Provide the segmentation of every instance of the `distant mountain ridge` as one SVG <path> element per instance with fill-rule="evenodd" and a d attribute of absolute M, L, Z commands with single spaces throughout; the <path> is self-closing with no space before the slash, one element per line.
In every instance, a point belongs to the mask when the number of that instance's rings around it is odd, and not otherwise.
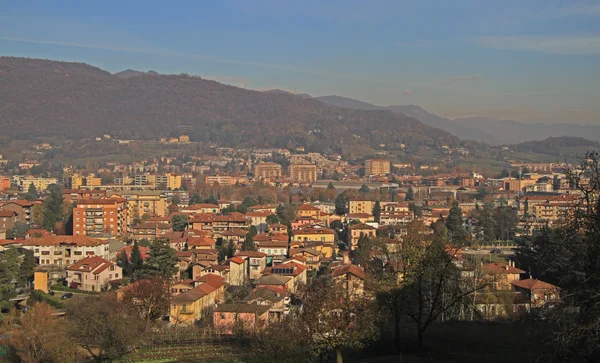
<path fill-rule="evenodd" d="M 529 124 L 511 120 L 496 120 L 483 117 L 477 117 L 450 119 L 433 114 L 416 105 L 403 105 L 379 106 L 353 99 L 339 96 L 323 96 L 314 98 L 321 102 L 339 107 L 356 109 L 375 110 L 389 110 L 415 118 L 430 126 L 450 132 L 462 139 L 479 141 L 491 144 L 515 144 L 528 141 L 546 139 L 550 137 L 570 136 L 596 140 L 600 140 L 600 126 L 559 123 L 560 124 L 549 124 L 539 123 Z"/>
<path fill-rule="evenodd" d="M 87 64 L 12 57 L 0 57 L 0 137 L 0 141 L 24 137 L 59 136 L 69 138 L 91 138 L 107 132 L 116 138 L 151 140 L 166 136 L 176 136 L 184 130 L 193 141 L 207 142 L 225 146 L 254 146 L 293 147 L 302 146 L 311 151 L 353 152 L 371 153 L 383 147 L 390 149 L 399 148 L 402 143 L 415 150 L 420 146 L 459 145 L 460 140 L 450 133 L 428 126 L 413 118 L 384 110 L 368 111 L 334 107 L 315 100 L 281 93 L 262 92 L 239 88 L 188 75 L 118 76 Z"/>
<path fill-rule="evenodd" d="M 150 70 L 147 72 L 138 71 L 130 69 L 126 69 L 128 70 L 121 71 L 113 74 L 116 76 L 120 78 L 127 78 L 146 75 L 151 75 L 155 76 L 160 74 L 152 70 Z"/>

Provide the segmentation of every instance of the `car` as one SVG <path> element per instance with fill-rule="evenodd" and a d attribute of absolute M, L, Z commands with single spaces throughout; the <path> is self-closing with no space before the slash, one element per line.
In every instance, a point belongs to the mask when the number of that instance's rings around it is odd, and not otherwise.
<path fill-rule="evenodd" d="M 71 293 L 67 293 L 61 296 L 62 301 L 63 300 L 69 299 L 73 297 L 73 294 Z"/>
<path fill-rule="evenodd" d="M 494 248 L 490 250 L 490 253 L 493 254 L 503 254 L 503 251 L 501 249 L 497 248 Z"/>
<path fill-rule="evenodd" d="M 471 249 L 468 247 L 464 247 L 463 249 L 464 251 L 468 251 Z"/>
<path fill-rule="evenodd" d="M 47 293 L 51 296 L 54 296 L 55 294 L 55 292 L 51 290 Z"/>

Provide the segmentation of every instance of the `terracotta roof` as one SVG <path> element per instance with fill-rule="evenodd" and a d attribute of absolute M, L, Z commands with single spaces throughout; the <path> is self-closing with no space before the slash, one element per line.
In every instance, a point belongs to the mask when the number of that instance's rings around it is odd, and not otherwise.
<path fill-rule="evenodd" d="M 189 302 L 193 302 L 215 291 L 225 284 L 217 281 L 213 281 L 210 283 L 206 282 L 188 291 L 173 298 L 173 302 L 178 303 Z"/>
<path fill-rule="evenodd" d="M 349 229 L 361 229 L 372 230 L 376 230 L 376 228 L 372 226 L 362 223 L 358 224 L 356 224 L 349 227 Z"/>
<path fill-rule="evenodd" d="M 519 280 L 511 282 L 512 285 L 526 289 L 531 290 L 556 290 L 560 289 L 556 286 L 545 282 L 540 280 L 530 278 L 530 279 Z"/>
<path fill-rule="evenodd" d="M 521 274 L 526 272 L 524 271 L 512 266 L 510 266 L 504 263 L 488 263 L 490 264 L 485 264 L 484 267 L 488 272 L 496 274 Z"/>
<path fill-rule="evenodd" d="M 320 209 L 309 204 L 303 204 L 296 209 L 299 211 L 320 211 Z"/>
<path fill-rule="evenodd" d="M 123 198 L 118 198 L 114 197 L 115 198 L 97 199 L 79 199 L 77 202 L 77 206 L 82 205 L 105 205 L 103 204 L 110 205 L 122 203 L 127 201 Z"/>
<path fill-rule="evenodd" d="M 93 272 L 95 275 L 100 273 L 112 265 L 110 261 L 98 256 L 91 256 L 82 259 L 71 265 L 66 268 L 66 270 L 73 271 Z"/>
<path fill-rule="evenodd" d="M 263 273 L 264 275 L 269 274 L 276 274 L 286 276 L 298 276 L 309 267 L 292 261 L 281 264 L 275 265 L 266 269 Z"/>
<path fill-rule="evenodd" d="M 293 231 L 294 235 L 315 234 L 334 234 L 334 231 L 330 229 L 326 228 L 309 228 L 311 227 L 303 228 L 302 227 Z"/>
<path fill-rule="evenodd" d="M 256 286 L 265 285 L 284 286 L 293 278 L 289 276 L 275 275 L 262 275 L 256 282 Z"/>
<path fill-rule="evenodd" d="M 271 215 L 274 215 L 274 213 L 270 211 L 251 211 L 249 212 L 245 213 L 246 217 L 267 217 Z"/>
<path fill-rule="evenodd" d="M 363 280 L 365 279 L 365 273 L 363 268 L 355 265 L 353 264 L 347 264 L 336 268 L 333 272 L 332 276 L 335 277 L 348 274 L 351 274 Z"/>
<path fill-rule="evenodd" d="M 209 237 L 188 237 L 187 242 L 188 246 L 207 246 L 212 247 L 216 244 L 215 240 Z"/>
<path fill-rule="evenodd" d="M 44 236 L 40 238 L 32 238 L 23 242 L 24 245 L 31 246 L 54 246 L 64 244 L 68 245 L 85 246 L 97 246 L 109 243 L 109 242 L 85 236 L 66 236 L 63 235 L 59 236 Z"/>
<path fill-rule="evenodd" d="M 236 254 L 236 256 L 249 257 L 259 258 L 268 256 L 267 255 L 267 254 L 257 251 L 241 251 Z"/>
<path fill-rule="evenodd" d="M 16 204 L 22 207 L 30 207 L 34 205 L 35 204 L 40 204 L 33 201 L 23 200 L 10 200 L 12 201 L 8 201 L 2 205 L 7 205 L 13 203 L 11 204 Z"/>
<path fill-rule="evenodd" d="M 18 215 L 15 211 L 5 210 L 0 210 L 0 217 L 8 218 L 14 216 L 14 215 Z"/>
<path fill-rule="evenodd" d="M 0 239 L 0 246 L 4 246 L 16 244 L 20 244 L 24 242 L 25 241 L 24 239 L 12 240 L 4 239 Z"/>
<path fill-rule="evenodd" d="M 243 264 L 245 260 L 239 257 L 233 257 L 228 260 L 237 264 Z"/>

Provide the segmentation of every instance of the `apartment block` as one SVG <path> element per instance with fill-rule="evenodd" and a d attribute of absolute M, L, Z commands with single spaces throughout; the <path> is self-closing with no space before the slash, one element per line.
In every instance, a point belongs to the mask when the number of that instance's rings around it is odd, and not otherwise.
<path fill-rule="evenodd" d="M 390 174 L 391 170 L 390 165 L 390 161 L 385 159 L 370 159 L 365 161 L 365 176 L 381 176 Z"/>
<path fill-rule="evenodd" d="M 291 164 L 289 168 L 290 173 L 290 177 L 292 181 L 304 183 L 311 183 L 317 181 L 317 166 L 312 164 Z"/>
<path fill-rule="evenodd" d="M 127 224 L 128 218 L 128 205 L 127 200 L 120 198 L 109 198 L 107 199 L 82 199 L 77 202 L 77 206 L 73 210 L 73 234 L 77 236 L 84 235 L 91 235 L 107 233 L 113 236 L 122 236 L 127 234 L 128 230 Z"/>
<path fill-rule="evenodd" d="M 109 192 L 109 196 L 112 198 L 122 198 L 127 201 L 128 213 L 128 218 L 127 222 L 130 226 L 135 218 L 141 219 L 144 214 L 154 217 L 155 216 L 162 217 L 167 215 L 167 200 L 166 196 L 162 195 L 160 191 L 120 191 L 118 192 Z"/>
<path fill-rule="evenodd" d="M 267 179 L 274 180 L 280 178 L 282 175 L 282 169 L 281 165 L 274 163 L 260 163 L 255 165 L 254 172 L 254 177 L 259 180 Z"/>
<path fill-rule="evenodd" d="M 47 236 L 39 238 L 32 238 L 21 242 L 21 247 L 33 251 L 34 256 L 40 266 L 54 265 L 61 266 L 68 266 L 86 257 L 94 256 L 98 256 L 105 259 L 109 259 L 110 254 L 108 241 L 93 238 L 86 236 Z"/>

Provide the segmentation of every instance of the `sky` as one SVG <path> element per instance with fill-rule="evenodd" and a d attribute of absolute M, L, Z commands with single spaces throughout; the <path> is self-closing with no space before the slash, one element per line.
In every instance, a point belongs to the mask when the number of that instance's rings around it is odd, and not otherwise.
<path fill-rule="evenodd" d="M 513 0 L 363 1 L 346 0 L 318 1 L 287 0 L 117 1 L 0 1 L 0 55 L 84 62 L 114 72 L 126 69 L 153 70 L 163 73 L 187 73 L 254 90 L 280 89 L 319 96 L 332 94 L 354 98 L 380 105 L 415 104 L 441 116 L 454 117 L 482 116 L 531 122 L 600 124 L 600 1 Z"/>

